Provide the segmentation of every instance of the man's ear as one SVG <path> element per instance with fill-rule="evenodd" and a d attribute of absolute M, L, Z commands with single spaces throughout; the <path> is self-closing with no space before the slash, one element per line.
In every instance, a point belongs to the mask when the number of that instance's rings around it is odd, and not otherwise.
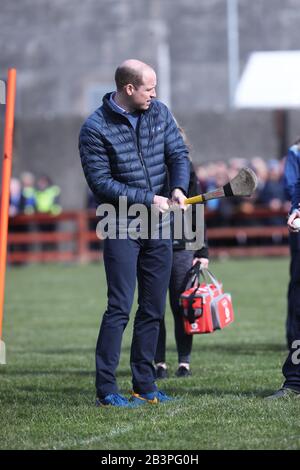
<path fill-rule="evenodd" d="M 132 95 L 134 91 L 134 86 L 131 84 L 127 84 L 124 88 L 126 93 L 128 96 L 132 96 Z"/>

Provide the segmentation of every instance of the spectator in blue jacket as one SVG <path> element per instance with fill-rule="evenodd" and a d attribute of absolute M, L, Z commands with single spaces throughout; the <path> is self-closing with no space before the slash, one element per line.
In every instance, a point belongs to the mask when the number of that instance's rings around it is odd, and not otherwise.
<path fill-rule="evenodd" d="M 294 223 L 300 220 L 300 212 L 299 208 L 300 200 L 300 138 L 289 149 L 286 161 L 285 170 L 285 185 L 287 193 L 292 202 L 291 212 L 287 224 L 290 231 L 291 264 L 290 265 L 290 280 L 288 292 L 288 313 L 286 325 L 287 329 L 287 338 L 289 349 L 289 354 L 283 366 L 282 370 L 285 380 L 282 387 L 268 398 L 271 399 L 294 397 L 300 398 L 300 247 L 299 228 L 295 228 Z"/>
<path fill-rule="evenodd" d="M 23 212 L 28 215 L 33 214 L 36 210 L 36 198 L 35 183 L 35 179 L 34 175 L 30 172 L 26 171 L 21 174 L 22 191 L 23 203 Z"/>
<path fill-rule="evenodd" d="M 109 203 L 116 207 L 117 219 L 119 198 L 126 195 L 128 207 L 136 203 L 143 204 L 150 211 L 152 205 L 162 213 L 168 211 L 170 202 L 183 208 L 189 183 L 189 167 L 188 152 L 172 115 L 165 105 L 156 100 L 156 73 L 150 66 L 137 60 L 127 60 L 117 68 L 115 75 L 116 91 L 103 96 L 103 105 L 88 118 L 81 129 L 79 140 L 80 157 L 86 179 L 98 203 Z M 117 232 L 116 237 L 108 236 L 104 241 L 104 262 L 108 287 L 108 303 L 102 321 L 96 348 L 96 404 L 100 406 L 111 406 L 129 407 L 171 400 L 168 396 L 157 389 L 153 364 L 160 323 L 163 316 L 172 263 L 172 239 L 130 237 L 129 233 L 124 240 Z M 131 365 L 133 390 L 130 401 L 119 393 L 115 375 L 119 360 L 123 332 L 127 324 L 134 297 L 136 277 L 138 281 L 138 309 L 135 317 L 130 361 Z"/>
<path fill-rule="evenodd" d="M 268 160 L 268 174 L 264 186 L 260 192 L 257 199 L 257 203 L 263 205 L 268 208 L 271 212 L 275 212 L 280 210 L 284 208 L 286 197 L 284 187 L 282 180 L 282 174 L 281 165 L 279 161 L 275 159 Z M 275 215 L 267 220 L 268 225 L 281 225 L 286 222 L 282 216 Z"/>
<path fill-rule="evenodd" d="M 22 211 L 22 190 L 20 181 L 18 178 L 12 177 L 10 183 L 10 189 L 9 210 L 9 217 L 13 217 L 21 213 Z"/>

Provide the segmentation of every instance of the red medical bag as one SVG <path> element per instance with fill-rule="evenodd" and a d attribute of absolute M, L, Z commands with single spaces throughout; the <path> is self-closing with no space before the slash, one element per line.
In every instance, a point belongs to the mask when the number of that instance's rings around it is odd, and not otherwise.
<path fill-rule="evenodd" d="M 200 268 L 200 263 L 196 263 L 189 272 L 189 280 L 187 284 L 186 289 L 180 296 L 180 301 L 183 311 L 183 319 L 185 332 L 190 335 L 197 334 L 211 333 L 217 329 L 221 329 L 233 322 L 234 318 L 231 295 L 223 292 L 222 284 L 218 282 L 211 272 L 206 269 Z M 203 276 L 204 282 L 200 283 L 200 276 Z M 209 282 L 205 281 L 209 277 Z"/>

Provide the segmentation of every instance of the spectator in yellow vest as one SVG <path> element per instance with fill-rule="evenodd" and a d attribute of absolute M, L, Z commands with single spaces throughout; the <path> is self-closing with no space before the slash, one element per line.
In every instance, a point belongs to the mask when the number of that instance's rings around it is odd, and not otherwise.
<path fill-rule="evenodd" d="M 53 185 L 51 179 L 45 175 L 41 175 L 37 181 L 37 185 L 35 193 L 36 201 L 36 208 L 37 212 L 42 213 L 46 213 L 54 215 L 58 215 L 62 210 L 61 206 L 59 203 L 59 198 L 61 190 L 57 185 Z"/>
<path fill-rule="evenodd" d="M 38 213 L 47 214 L 55 216 L 60 214 L 62 210 L 61 206 L 59 202 L 59 197 L 61 190 L 57 185 L 54 185 L 49 177 L 45 175 L 38 177 L 35 193 L 36 203 L 36 210 Z M 54 220 L 49 222 L 39 224 L 39 231 L 48 233 L 55 232 L 57 228 L 57 223 L 54 218 Z M 55 242 L 43 242 L 42 247 L 43 251 L 49 251 L 54 250 L 58 247 Z"/>

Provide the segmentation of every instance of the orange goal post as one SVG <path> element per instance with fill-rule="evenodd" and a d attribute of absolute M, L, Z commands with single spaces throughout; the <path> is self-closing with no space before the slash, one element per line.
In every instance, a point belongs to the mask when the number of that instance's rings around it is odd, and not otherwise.
<path fill-rule="evenodd" d="M 0 213 L 0 364 L 6 364 L 5 344 L 2 335 L 3 317 L 4 305 L 5 283 L 7 248 L 8 222 L 10 189 L 10 184 L 12 165 L 13 141 L 14 120 L 15 108 L 16 84 L 16 69 L 12 68 L 8 70 L 8 76 L 6 84 L 6 91 L 3 101 L 6 106 L 5 113 L 4 138 L 2 172 L 1 198 Z"/>

